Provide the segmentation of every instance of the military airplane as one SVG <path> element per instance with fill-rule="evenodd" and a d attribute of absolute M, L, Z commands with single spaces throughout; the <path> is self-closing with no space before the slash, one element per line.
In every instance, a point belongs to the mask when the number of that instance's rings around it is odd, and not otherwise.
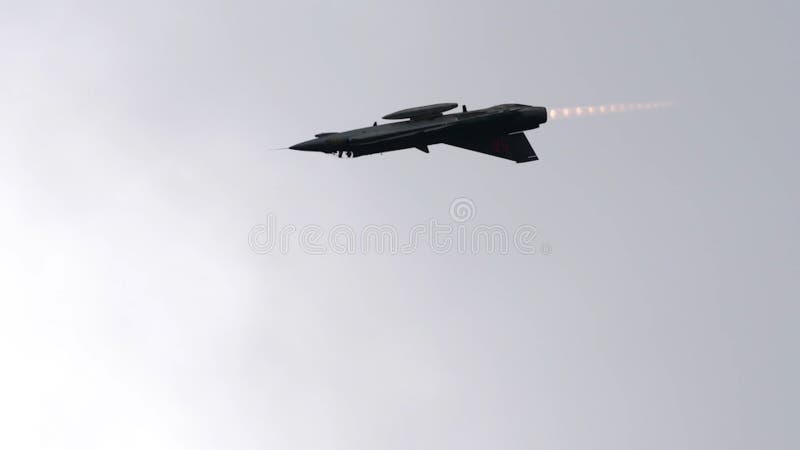
<path fill-rule="evenodd" d="M 372 126 L 341 132 L 318 133 L 314 139 L 299 143 L 288 148 L 295 150 L 311 151 L 354 157 L 410 148 L 416 148 L 428 154 L 430 145 L 442 143 L 510 160 L 518 163 L 539 160 L 523 131 L 535 129 L 548 120 L 547 108 L 515 104 L 502 104 L 483 109 L 468 111 L 464 105 L 461 112 L 442 114 L 457 107 L 458 103 L 440 103 L 405 109 L 383 116 L 384 120 L 403 120 L 379 125 L 375 121 Z"/>

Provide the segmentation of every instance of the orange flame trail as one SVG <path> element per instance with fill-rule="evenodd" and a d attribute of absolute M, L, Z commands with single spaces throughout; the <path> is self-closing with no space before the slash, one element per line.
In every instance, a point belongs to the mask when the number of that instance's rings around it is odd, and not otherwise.
<path fill-rule="evenodd" d="M 632 103 L 616 103 L 612 104 L 584 106 L 561 108 L 554 108 L 549 110 L 549 118 L 556 120 L 590 116 L 614 114 L 625 112 L 653 110 L 670 107 L 675 103 L 672 101 L 662 101 L 660 102 Z"/>

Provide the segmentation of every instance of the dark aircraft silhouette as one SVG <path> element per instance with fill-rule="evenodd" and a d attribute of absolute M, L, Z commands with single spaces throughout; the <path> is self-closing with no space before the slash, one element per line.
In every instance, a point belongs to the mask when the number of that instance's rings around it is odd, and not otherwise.
<path fill-rule="evenodd" d="M 461 112 L 444 115 L 442 113 L 457 107 L 458 103 L 441 103 L 401 110 L 382 117 L 387 120 L 408 119 L 403 121 L 383 124 L 337 133 L 320 133 L 313 139 L 288 147 L 295 150 L 313 151 L 355 157 L 409 148 L 416 148 L 428 154 L 428 145 L 443 143 L 514 161 L 518 163 L 537 160 L 537 156 L 526 137 L 523 131 L 534 129 L 547 121 L 547 108 L 515 104 L 504 104 L 467 112 L 466 105 Z"/>

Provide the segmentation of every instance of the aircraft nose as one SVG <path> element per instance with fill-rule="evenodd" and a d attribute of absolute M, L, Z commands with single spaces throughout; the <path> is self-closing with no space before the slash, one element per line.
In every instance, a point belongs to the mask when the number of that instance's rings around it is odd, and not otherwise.
<path fill-rule="evenodd" d="M 325 142 L 319 138 L 314 139 L 302 142 L 289 147 L 289 148 L 294 150 L 313 151 L 320 151 L 325 147 Z"/>

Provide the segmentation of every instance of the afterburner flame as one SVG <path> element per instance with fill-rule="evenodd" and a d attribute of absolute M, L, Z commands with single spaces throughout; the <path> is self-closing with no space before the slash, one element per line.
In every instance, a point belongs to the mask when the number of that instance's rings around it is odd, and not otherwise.
<path fill-rule="evenodd" d="M 624 112 L 642 111 L 665 108 L 671 106 L 675 103 L 671 101 L 662 101 L 660 102 L 632 103 L 620 103 L 601 105 L 582 106 L 562 108 L 553 108 L 549 110 L 549 119 L 563 119 L 590 116 L 613 114 Z"/>

